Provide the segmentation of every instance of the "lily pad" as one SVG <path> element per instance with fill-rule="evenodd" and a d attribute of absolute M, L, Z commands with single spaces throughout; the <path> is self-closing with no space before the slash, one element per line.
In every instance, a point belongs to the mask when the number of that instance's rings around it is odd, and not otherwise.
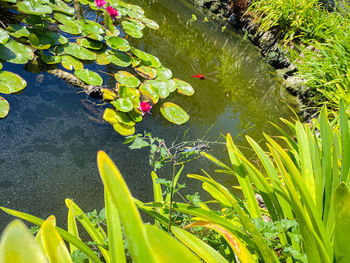
<path fill-rule="evenodd" d="M 141 62 L 142 61 L 138 58 L 133 56 L 132 59 L 132 66 L 134 67 L 138 66 Z"/>
<path fill-rule="evenodd" d="M 111 62 L 108 57 L 108 53 L 107 55 L 106 52 L 99 52 L 97 53 L 96 64 L 101 65 L 107 65 L 111 63 Z"/>
<path fill-rule="evenodd" d="M 154 79 L 157 75 L 157 70 L 151 67 L 145 66 L 142 66 L 135 68 L 135 70 L 141 77 L 149 79 Z"/>
<path fill-rule="evenodd" d="M 141 83 L 138 78 L 137 78 L 132 74 L 126 71 L 118 71 L 118 72 L 114 74 L 116 80 L 120 83 L 126 86 L 134 88 L 138 87 Z"/>
<path fill-rule="evenodd" d="M 63 49 L 64 54 L 68 54 L 80 59 L 85 60 L 95 60 L 97 56 L 96 55 L 96 54 L 82 47 L 76 43 L 69 43 L 68 45 L 64 47 L 64 51 Z"/>
<path fill-rule="evenodd" d="M 192 96 L 194 94 L 194 90 L 190 84 L 182 80 L 180 80 L 176 78 L 172 79 L 174 80 L 179 93 L 188 96 Z"/>
<path fill-rule="evenodd" d="M 129 126 L 134 126 L 135 124 L 135 122 L 129 117 L 127 113 L 120 112 L 113 110 L 115 109 L 107 108 L 104 113 L 103 118 L 106 121 L 113 125 L 113 124 L 122 123 Z"/>
<path fill-rule="evenodd" d="M 174 80 L 172 79 L 168 79 L 170 80 L 165 80 L 164 82 L 169 92 L 170 93 L 176 90 L 177 88 Z"/>
<path fill-rule="evenodd" d="M 40 54 L 42 60 L 47 64 L 57 64 L 61 61 L 61 57 L 59 56 L 54 56 L 48 55 L 42 52 Z"/>
<path fill-rule="evenodd" d="M 152 100 L 152 101 L 155 105 L 158 101 L 159 99 L 159 92 L 157 88 L 149 84 L 145 83 L 139 87 L 140 92 L 146 97 Z"/>
<path fill-rule="evenodd" d="M 153 20 L 149 19 L 145 17 L 141 17 L 143 18 L 140 18 L 140 22 L 141 21 L 148 27 L 155 30 L 159 29 L 159 25 Z"/>
<path fill-rule="evenodd" d="M 80 70 L 76 70 L 74 73 L 77 77 L 86 83 L 90 85 L 101 86 L 103 82 L 103 80 L 99 74 L 95 72 L 88 69 L 78 69 Z"/>
<path fill-rule="evenodd" d="M 131 37 L 138 38 L 142 38 L 143 34 L 142 32 L 142 28 L 136 23 L 131 21 L 126 21 L 125 19 L 122 23 L 123 28 L 125 33 L 131 36 Z"/>
<path fill-rule="evenodd" d="M 4 44 L 8 41 L 9 37 L 9 35 L 6 30 L 5 30 L 1 28 L 0 29 L 0 44 Z"/>
<path fill-rule="evenodd" d="M 150 59 L 150 54 L 149 54 L 145 52 L 135 48 L 131 48 L 131 50 L 135 56 L 141 59 L 142 60 L 148 62 L 146 61 L 150 62 L 151 58 Z"/>
<path fill-rule="evenodd" d="M 119 124 L 114 124 L 113 126 L 114 130 L 123 136 L 129 136 L 134 134 L 135 132 L 135 127 L 133 126 L 128 126 L 121 123 L 117 123 Z"/>
<path fill-rule="evenodd" d="M 56 11 L 73 16 L 75 12 L 74 8 L 67 5 L 67 4 L 60 0 L 55 0 L 55 4 L 49 3 L 50 7 L 55 11 Z"/>
<path fill-rule="evenodd" d="M 129 114 L 129 115 L 134 122 L 141 122 L 143 119 L 141 114 L 136 112 L 137 111 L 131 111 L 127 113 Z"/>
<path fill-rule="evenodd" d="M 117 97 L 116 93 L 113 91 L 109 89 L 103 88 L 101 90 L 103 97 L 104 100 L 108 101 L 115 100 Z"/>
<path fill-rule="evenodd" d="M 126 52 L 127 51 L 131 48 L 130 47 L 129 42 L 125 39 L 119 37 L 113 36 L 107 36 L 105 37 L 107 45 L 113 49 L 115 49 Z"/>
<path fill-rule="evenodd" d="M 132 101 L 128 98 L 120 98 L 116 100 L 111 102 L 112 105 L 117 109 L 122 112 L 128 112 L 132 110 L 133 109 L 133 105 Z"/>
<path fill-rule="evenodd" d="M 160 60 L 156 57 L 150 54 L 149 53 L 150 62 L 149 60 L 150 64 L 149 65 L 155 68 L 159 68 L 161 65 L 161 64 Z"/>
<path fill-rule="evenodd" d="M 69 70 L 72 70 L 74 68 L 76 70 L 83 69 L 83 65 L 81 61 L 69 55 L 62 55 L 61 58 L 61 63 L 63 67 Z"/>
<path fill-rule="evenodd" d="M 77 43 L 83 47 L 90 49 L 96 50 L 100 50 L 103 46 L 104 45 L 100 42 L 99 42 L 85 38 L 80 38 L 82 39 L 77 39 Z"/>
<path fill-rule="evenodd" d="M 62 24 L 64 24 L 66 20 L 73 21 L 71 22 L 75 21 L 72 17 L 62 13 L 59 13 L 55 12 L 54 14 L 54 18 L 59 22 Z M 77 23 L 81 23 L 80 22 L 76 20 Z"/>
<path fill-rule="evenodd" d="M 143 83 L 146 85 L 150 85 L 155 89 L 157 90 L 160 98 L 164 98 L 168 97 L 170 93 L 169 90 L 166 85 L 166 82 L 165 82 L 158 80 L 147 80 Z"/>
<path fill-rule="evenodd" d="M 9 94 L 18 92 L 24 89 L 25 88 L 27 84 L 25 80 L 23 79 L 18 75 L 14 73 L 6 71 L 1 71 L 0 74 L 0 93 Z"/>
<path fill-rule="evenodd" d="M 4 45 L 0 45 L 0 58 L 9 62 L 17 64 L 25 64 L 29 61 L 27 60 L 32 60 L 34 57 L 33 51 L 25 45 L 22 44 L 12 39 L 9 39 Z"/>
<path fill-rule="evenodd" d="M 29 37 L 29 42 L 31 45 L 33 47 L 37 49 L 48 49 L 52 46 L 49 44 L 47 44 L 40 42 L 40 40 L 37 35 L 36 35 L 32 33 L 30 33 L 28 39 Z"/>
<path fill-rule="evenodd" d="M 24 37 L 28 37 L 30 33 L 27 28 L 26 26 L 18 24 L 9 24 L 7 28 L 6 29 L 8 33 L 12 36 L 16 38 Z"/>
<path fill-rule="evenodd" d="M 40 47 L 44 46 L 48 44 L 51 46 L 58 45 L 63 45 L 67 43 L 68 43 L 68 39 L 61 35 L 54 32 L 44 31 L 32 29 L 29 29 L 30 33 L 35 35 L 38 38 L 33 42 L 30 44 L 36 48 L 36 46 Z"/>
<path fill-rule="evenodd" d="M 102 41 L 104 40 L 103 36 L 102 36 L 98 34 L 87 34 L 85 37 L 89 39 L 95 40 L 98 41 Z"/>
<path fill-rule="evenodd" d="M 63 19 L 65 20 L 59 21 L 63 24 L 58 27 L 63 31 L 70 34 L 74 35 L 78 35 L 82 33 L 82 29 L 80 25 L 77 21 L 73 21 L 68 19 Z"/>
<path fill-rule="evenodd" d="M 162 80 L 166 80 L 171 79 L 173 75 L 171 70 L 163 66 L 162 66 L 156 70 L 158 70 L 158 72 L 157 79 Z"/>
<path fill-rule="evenodd" d="M 24 13 L 29 14 L 40 15 L 44 14 L 48 14 L 52 13 L 52 9 L 47 5 L 42 4 L 38 1 L 29 0 L 25 0 L 17 3 L 18 10 Z"/>
<path fill-rule="evenodd" d="M 114 51 L 113 50 L 113 55 L 108 55 L 108 59 L 114 64 L 121 67 L 126 67 L 130 66 L 132 61 L 130 57 L 126 54 L 122 52 Z"/>
<path fill-rule="evenodd" d="M 162 115 L 169 121 L 175 124 L 180 125 L 185 123 L 189 120 L 189 116 L 181 107 L 174 103 L 170 102 L 164 102 L 160 109 Z"/>
<path fill-rule="evenodd" d="M 80 25 L 81 25 L 84 32 L 82 33 L 87 34 L 104 34 L 104 30 L 100 24 L 96 22 L 88 20 L 80 20 Z"/>
<path fill-rule="evenodd" d="M 6 117 L 8 115 L 10 107 L 8 101 L 2 97 L 0 95 L 0 119 Z"/>

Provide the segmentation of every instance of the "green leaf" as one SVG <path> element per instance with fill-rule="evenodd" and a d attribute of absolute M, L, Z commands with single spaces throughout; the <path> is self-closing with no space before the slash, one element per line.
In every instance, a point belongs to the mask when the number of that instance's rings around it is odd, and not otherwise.
<path fill-rule="evenodd" d="M 124 30 L 126 34 L 130 35 L 131 37 L 138 38 L 142 38 L 143 34 L 142 32 L 142 28 L 136 23 L 131 21 L 127 21 L 125 20 L 121 22 Z"/>
<path fill-rule="evenodd" d="M 69 55 L 62 55 L 61 58 L 61 63 L 63 67 L 69 70 L 75 69 L 76 70 L 83 69 L 83 65 L 81 61 Z"/>
<path fill-rule="evenodd" d="M 117 109 L 122 112 L 128 112 L 132 110 L 133 109 L 133 105 L 132 101 L 128 98 L 119 98 L 116 100 L 111 102 L 112 105 Z"/>
<path fill-rule="evenodd" d="M 349 175 L 350 167 L 350 140 L 349 123 L 346 112 L 344 107 L 344 103 L 341 99 L 340 106 L 340 131 L 341 135 L 342 155 L 342 160 L 341 177 L 342 181 L 347 182 L 347 185 L 350 185 L 350 179 Z"/>
<path fill-rule="evenodd" d="M 161 106 L 160 110 L 163 116 L 169 121 L 178 125 L 179 125 L 183 124 L 189 120 L 189 115 L 179 106 L 174 103 L 170 102 L 166 102 Z"/>
<path fill-rule="evenodd" d="M 70 34 L 74 35 L 78 35 L 82 33 L 82 28 L 78 22 L 79 21 L 74 21 L 67 19 L 62 19 L 60 22 L 63 24 L 58 27 L 63 31 Z"/>
<path fill-rule="evenodd" d="M 108 57 L 109 55 L 104 51 L 102 52 L 97 52 L 96 64 L 101 65 L 107 65 L 111 63 L 111 62 Z"/>
<path fill-rule="evenodd" d="M 82 33 L 85 34 L 104 34 L 105 32 L 101 25 L 99 23 L 89 20 L 80 20 L 80 25 L 81 25 L 84 32 Z"/>
<path fill-rule="evenodd" d="M 140 22 L 141 21 L 148 27 L 155 30 L 159 29 L 159 25 L 153 20 L 149 19 L 145 17 L 141 17 L 143 18 L 140 18 Z"/>
<path fill-rule="evenodd" d="M 0 96 L 0 119 L 6 117 L 8 115 L 10 107 L 8 102 L 7 101 L 7 100 Z"/>
<path fill-rule="evenodd" d="M 127 114 L 123 112 L 118 112 L 111 108 L 107 108 L 104 113 L 103 118 L 106 121 L 113 125 L 114 124 L 122 123 L 128 126 L 134 126 L 135 124 L 136 123 L 132 121 L 128 114 Z"/>
<path fill-rule="evenodd" d="M 162 65 L 159 69 L 158 67 L 158 72 L 157 79 L 162 80 L 167 80 L 171 79 L 173 75 L 171 70 L 163 66 Z"/>
<path fill-rule="evenodd" d="M 125 136 L 129 136 L 134 134 L 135 132 L 135 128 L 134 126 L 130 126 L 120 123 L 118 123 L 113 125 L 114 130 L 120 134 L 120 135 Z"/>
<path fill-rule="evenodd" d="M 0 45 L 0 58 L 5 61 L 17 64 L 25 64 L 29 61 L 27 60 L 31 60 L 34 58 L 34 54 L 32 50 L 28 47 L 12 39 L 9 39 L 4 45 Z"/>
<path fill-rule="evenodd" d="M 55 11 L 56 11 L 73 16 L 75 14 L 75 10 L 74 8 L 69 6 L 61 0 L 55 0 L 55 4 L 49 3 L 50 7 Z"/>
<path fill-rule="evenodd" d="M 127 67 L 131 65 L 132 61 L 130 56 L 125 53 L 117 51 L 111 51 L 112 55 L 109 55 L 107 56 L 109 60 L 110 61 L 114 64 L 121 67 Z"/>
<path fill-rule="evenodd" d="M 141 122 L 143 120 L 142 115 L 138 113 L 135 111 L 131 111 L 127 113 L 129 114 L 129 115 L 134 122 Z"/>
<path fill-rule="evenodd" d="M 131 50 L 135 56 L 144 61 L 147 62 L 147 61 L 150 62 L 151 60 L 150 54 L 147 53 L 135 48 L 131 48 Z"/>
<path fill-rule="evenodd" d="M 59 56 L 54 56 L 48 55 L 42 52 L 40 54 L 41 59 L 47 64 L 56 64 L 60 62 L 61 61 L 61 57 Z"/>
<path fill-rule="evenodd" d="M 0 93 L 2 93 L 9 94 L 18 92 L 22 90 L 26 87 L 27 84 L 25 80 L 23 79 L 18 75 L 14 73 L 6 71 L 1 71 L 0 74 Z"/>
<path fill-rule="evenodd" d="M 133 69 L 141 76 L 141 77 L 149 79 L 153 79 L 156 78 L 157 74 L 157 70 L 151 67 L 145 66 L 140 66 Z"/>
<path fill-rule="evenodd" d="M 67 228 L 68 232 L 74 236 L 78 239 L 80 239 L 77 225 L 74 210 L 72 204 L 69 199 L 66 199 L 65 201 L 68 209 L 67 222 Z M 79 251 L 78 248 L 71 243 L 69 243 L 70 248 L 70 252 L 71 254 L 75 251 Z"/>
<path fill-rule="evenodd" d="M 119 217 L 124 228 L 126 238 L 128 241 L 128 248 L 134 262 L 156 262 L 154 252 L 151 250 L 150 245 L 146 238 L 146 232 L 140 215 L 135 204 L 134 203 L 130 192 L 124 180 L 119 171 L 107 154 L 102 151 L 99 151 L 97 157 L 98 169 L 105 188 L 111 197 L 112 201 L 118 210 Z"/>
<path fill-rule="evenodd" d="M 70 43 L 64 47 L 63 53 L 66 54 L 73 56 L 82 60 L 95 60 L 97 56 L 96 55 L 96 54 L 80 46 L 76 43 Z"/>
<path fill-rule="evenodd" d="M 67 43 L 68 43 L 68 39 L 61 35 L 54 32 L 42 31 L 38 30 L 30 29 L 31 35 L 33 34 L 35 35 L 37 39 L 33 40 L 35 39 L 32 40 L 31 45 L 36 48 L 38 48 L 43 47 L 47 45 L 53 46 L 58 45 L 63 45 Z M 31 40 L 30 37 L 29 40 Z M 32 45 L 35 44 L 35 46 Z"/>
<path fill-rule="evenodd" d="M 8 263 L 12 262 L 21 263 L 46 263 L 47 260 L 39 245 L 35 241 L 33 237 L 25 225 L 19 220 L 14 220 L 6 227 L 1 237 L 0 250 L 0 263 Z"/>
<path fill-rule="evenodd" d="M 29 14 L 40 15 L 44 14 L 48 14 L 52 13 L 52 10 L 48 5 L 44 5 L 42 4 L 38 1 L 29 0 L 25 0 L 17 3 L 18 10 L 24 13 Z"/>
<path fill-rule="evenodd" d="M 95 50 L 100 50 L 103 46 L 103 44 L 101 42 L 92 40 L 85 38 L 79 38 L 81 39 L 77 39 L 77 43 L 83 47 Z"/>
<path fill-rule="evenodd" d="M 26 26 L 18 24 L 9 24 L 7 28 L 6 29 L 8 33 L 12 36 L 16 38 L 24 37 L 28 37 L 30 33 L 27 28 Z"/>
<path fill-rule="evenodd" d="M 153 86 L 149 84 L 145 83 L 143 83 L 139 88 L 140 92 L 146 97 L 152 100 L 152 101 L 155 105 L 158 101 L 159 99 L 159 91 Z"/>
<path fill-rule="evenodd" d="M 115 36 L 107 36 L 105 37 L 107 45 L 113 49 L 115 49 L 126 52 L 127 51 L 131 48 L 130 47 L 129 42 L 125 39 Z"/>
<path fill-rule="evenodd" d="M 134 88 L 138 87 L 141 83 L 134 75 L 126 71 L 118 71 L 118 72 L 114 74 L 115 78 L 119 83 L 128 87 Z"/>
<path fill-rule="evenodd" d="M 4 44 L 8 41 L 9 37 L 9 35 L 6 30 L 5 30 L 1 28 L 0 29 L 0 44 Z"/>
<path fill-rule="evenodd" d="M 167 82 L 156 80 L 146 80 L 144 83 L 145 86 L 150 85 L 156 90 L 159 95 L 160 98 L 165 98 L 169 96 L 170 92 L 171 88 L 172 90 L 171 84 L 174 82 L 165 81 Z"/>
<path fill-rule="evenodd" d="M 146 62 L 146 64 L 152 67 L 157 68 L 161 67 L 161 65 L 160 60 L 156 57 L 150 54 L 149 55 L 150 61 L 148 62 Z"/>
<path fill-rule="evenodd" d="M 192 96 L 194 94 L 194 90 L 190 84 L 184 81 L 180 80 L 176 78 L 174 78 L 175 84 L 177 88 L 179 93 L 188 96 Z"/>
<path fill-rule="evenodd" d="M 74 73 L 77 77 L 86 83 L 90 85 L 101 86 L 103 82 L 103 80 L 99 74 L 95 72 L 88 69 L 78 69 L 80 70 L 76 70 Z"/>

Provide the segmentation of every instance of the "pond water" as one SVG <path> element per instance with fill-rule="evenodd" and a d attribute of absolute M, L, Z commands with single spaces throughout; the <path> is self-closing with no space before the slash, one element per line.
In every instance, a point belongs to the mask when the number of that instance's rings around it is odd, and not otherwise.
<path fill-rule="evenodd" d="M 10 115 L 0 121 L 0 205 L 44 217 L 55 214 L 59 225 L 65 225 L 66 216 L 65 197 L 72 198 L 86 211 L 103 208 L 103 188 L 96 168 L 96 152 L 101 149 L 108 153 L 120 169 L 132 193 L 142 201 L 151 201 L 153 195 L 147 151 L 129 150 L 122 136 L 118 135 L 109 124 L 100 122 L 104 108 L 75 88 L 47 73 L 35 74 L 23 70 L 23 66 L 5 64 L 4 68 L 22 75 L 27 81 L 28 85 L 20 95 L 3 96 L 10 102 L 11 108 Z M 216 22 L 203 22 L 204 15 L 197 11 L 186 1 L 155 0 L 143 1 L 130 1 L 143 7 L 147 16 L 157 21 L 161 27 L 157 31 L 145 29 L 143 38 L 139 40 L 130 40 L 135 46 L 158 57 L 165 66 L 173 70 L 174 76 L 191 83 L 197 93 L 190 98 L 175 93 L 167 100 L 180 104 L 190 115 L 190 121 L 182 126 L 176 126 L 166 121 L 159 113 L 159 105 L 152 109 L 153 114 L 136 126 L 136 132 L 148 131 L 170 143 L 177 138 L 181 138 L 186 130 L 189 139 L 194 140 L 202 137 L 209 128 L 213 125 L 206 138 L 213 141 L 221 134 L 230 133 L 235 136 L 245 132 L 257 140 L 262 139 L 262 131 L 272 134 L 276 132 L 268 122 L 272 121 L 277 122 L 279 117 L 290 118 L 291 112 L 282 100 L 288 100 L 288 95 L 278 81 L 274 69 L 264 63 L 257 49 L 238 32 L 227 29 L 222 32 L 222 26 Z M 186 172 L 199 173 L 202 168 L 210 171 L 214 168 L 203 159 L 189 164 L 186 168 Z M 187 180 L 184 175 L 179 181 L 186 182 L 187 187 L 184 192 L 201 192 L 201 186 L 197 181 Z M 227 159 L 223 146 L 213 146 L 213 154 L 223 160 Z M 192 78 L 191 74 L 215 72 L 210 79 L 202 80 Z M 0 224 L 1 230 L 12 218 L 1 212 Z M 222 175 L 219 179 L 227 185 L 232 185 L 235 179 Z M 158 175 L 168 178 L 171 170 L 166 168 Z M 114 85 L 114 80 L 106 75 L 103 80 L 110 85 Z M 198 21 L 190 21 L 192 13 L 197 15 Z M 244 140 L 237 138 L 238 144 L 245 145 Z M 106 71 L 116 70 L 107 66 Z M 207 197 L 202 193 L 203 200 Z M 245 127 L 251 127 L 247 132 Z"/>

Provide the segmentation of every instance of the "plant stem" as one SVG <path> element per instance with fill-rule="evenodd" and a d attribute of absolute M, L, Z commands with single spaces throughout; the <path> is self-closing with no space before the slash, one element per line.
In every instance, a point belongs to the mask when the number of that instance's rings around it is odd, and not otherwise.
<path fill-rule="evenodd" d="M 174 162 L 173 167 L 172 179 L 171 190 L 170 198 L 169 211 L 169 218 L 168 233 L 172 232 L 171 231 L 172 215 L 172 208 L 173 198 L 174 184 L 174 180 L 175 178 L 176 166 Z"/>

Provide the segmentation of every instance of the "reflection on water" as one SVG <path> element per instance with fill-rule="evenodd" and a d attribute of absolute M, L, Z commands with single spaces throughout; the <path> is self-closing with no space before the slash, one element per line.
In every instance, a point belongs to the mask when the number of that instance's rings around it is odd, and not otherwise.
<path fill-rule="evenodd" d="M 147 151 L 131 151 L 123 143 L 124 139 L 115 133 L 110 125 L 101 123 L 103 108 L 77 89 L 48 74 L 38 75 L 23 71 L 22 66 L 6 65 L 6 69 L 21 73 L 29 84 L 21 95 L 4 96 L 9 100 L 11 107 L 10 115 L 0 122 L 0 204 L 43 217 L 53 214 L 58 215 L 58 225 L 65 224 L 66 212 L 64 201 L 65 197 L 73 198 L 84 210 L 100 209 L 103 205 L 103 193 L 95 162 L 97 150 L 101 149 L 107 152 L 119 167 L 134 195 L 144 201 L 152 200 L 150 172 Z M 153 114 L 137 125 L 137 132 L 149 131 L 170 143 L 177 137 L 180 138 L 188 129 L 188 137 L 192 140 L 203 136 L 211 125 L 215 124 L 206 139 L 215 140 L 218 135 L 230 132 L 234 136 L 245 131 L 246 127 L 251 127 L 247 133 L 254 138 L 261 139 L 261 131 L 274 132 L 267 121 L 276 121 L 280 117 L 288 117 L 290 113 L 287 107 L 281 100 L 285 95 L 283 88 L 277 82 L 272 68 L 263 62 L 256 48 L 234 31 L 221 32 L 221 25 L 210 22 L 202 22 L 204 17 L 192 9 L 188 2 L 167 0 L 149 1 L 131 1 L 144 7 L 147 16 L 159 22 L 161 28 L 157 31 L 145 30 L 143 39 L 132 41 L 137 47 L 155 55 L 162 61 L 163 65 L 171 69 L 175 76 L 191 83 L 196 91 L 195 96 L 189 97 L 173 94 L 166 100 L 175 102 L 185 109 L 191 116 L 190 121 L 182 126 L 175 126 L 168 122 L 161 116 L 157 105 L 152 109 Z M 186 172 L 199 173 L 201 168 L 206 168 L 209 164 L 200 159 L 186 166 Z M 201 186 L 196 182 L 187 179 L 183 176 L 181 180 L 186 181 L 188 192 L 201 192 Z M 190 77 L 193 74 L 215 72 L 210 79 L 202 80 Z M 225 153 L 223 147 L 219 146 L 213 148 L 213 154 L 225 160 Z M 218 179 L 227 184 L 233 184 L 235 179 L 226 176 Z M 2 214 L 0 222 L 2 228 L 11 218 Z M 115 83 L 113 79 L 103 75 L 105 83 L 111 85 Z M 198 21 L 188 22 L 192 13 L 196 13 Z M 168 176 L 167 170 L 159 172 L 160 176 Z M 242 140 L 238 138 L 238 143 L 244 145 Z M 108 67 L 104 71 L 116 70 Z"/>

